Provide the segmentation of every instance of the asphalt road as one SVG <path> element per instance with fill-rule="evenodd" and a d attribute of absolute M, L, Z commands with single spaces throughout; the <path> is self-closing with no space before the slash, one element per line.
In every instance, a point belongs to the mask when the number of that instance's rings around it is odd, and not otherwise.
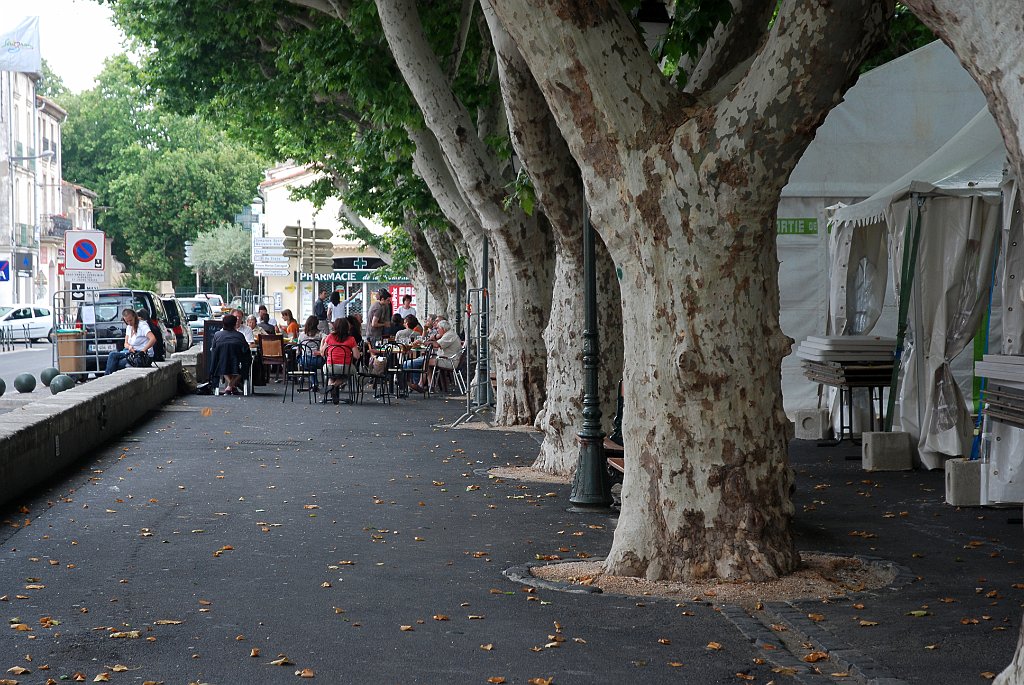
<path fill-rule="evenodd" d="M 1010 662 L 1020 625 L 1024 586 L 1019 510 L 958 509 L 942 504 L 942 473 L 864 474 L 849 447 L 821 448 L 797 440 L 790 451 L 797 478 L 794 528 L 799 549 L 879 557 L 906 567 L 901 580 L 891 588 L 779 605 L 766 602 L 764 616 L 685 599 L 570 594 L 539 587 L 531 593 L 501 573 L 540 557 L 601 557 L 610 549 L 615 517 L 567 513 L 569 486 L 495 480 L 484 475 L 491 464 L 529 465 L 538 450 L 533 436 L 519 432 L 442 429 L 432 425 L 461 413 L 460 403 L 417 397 L 391 405 L 309 406 L 301 395 L 283 404 L 273 384 L 256 397 L 182 397 L 57 481 L 0 511 L 0 610 L 10 627 L 0 631 L 0 670 L 27 668 L 19 683 L 94 679 L 104 673 L 111 683 L 292 683 L 305 669 L 326 683 L 689 683 L 952 685 L 981 682 Z M 819 647 L 833 656 L 812 664 L 801 659 Z"/>
<path fill-rule="evenodd" d="M 0 378 L 6 383 L 6 391 L 0 399 L 0 412 L 9 411 L 12 407 L 11 399 L 24 400 L 31 397 L 49 395 L 49 389 L 38 382 L 39 373 L 46 368 L 52 366 L 52 345 L 48 343 L 33 343 L 32 348 L 24 348 L 20 342 L 14 351 L 0 352 Z M 29 395 L 17 393 L 13 385 L 15 377 L 22 373 L 31 373 L 36 377 L 37 383 L 35 391 Z"/>

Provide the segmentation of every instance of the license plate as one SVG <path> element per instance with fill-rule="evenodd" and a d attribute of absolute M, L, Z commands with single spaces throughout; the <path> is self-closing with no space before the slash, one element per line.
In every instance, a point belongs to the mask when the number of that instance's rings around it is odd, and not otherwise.
<path fill-rule="evenodd" d="M 88 345 L 88 352 L 109 352 L 114 351 L 116 345 L 111 343 L 107 344 Z"/>

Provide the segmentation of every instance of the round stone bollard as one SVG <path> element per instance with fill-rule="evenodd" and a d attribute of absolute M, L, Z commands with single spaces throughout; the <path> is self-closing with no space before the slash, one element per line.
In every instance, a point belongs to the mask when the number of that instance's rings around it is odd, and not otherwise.
<path fill-rule="evenodd" d="M 24 373 L 17 376 L 14 381 L 14 388 L 20 393 L 29 393 L 33 392 L 36 386 L 36 380 L 34 375 L 26 373 Z"/>
<path fill-rule="evenodd" d="M 62 374 L 56 376 L 51 380 L 50 389 L 51 393 L 55 395 L 66 390 L 73 388 L 75 384 L 75 380 L 71 377 L 67 375 Z"/>
<path fill-rule="evenodd" d="M 45 386 L 49 387 L 52 380 L 58 375 L 60 375 L 60 371 L 57 368 L 49 367 L 40 372 L 39 376 L 41 381 Z"/>
<path fill-rule="evenodd" d="M 1 396 L 5 393 L 6 389 L 6 384 L 4 380 L 0 378 L 0 396 Z"/>

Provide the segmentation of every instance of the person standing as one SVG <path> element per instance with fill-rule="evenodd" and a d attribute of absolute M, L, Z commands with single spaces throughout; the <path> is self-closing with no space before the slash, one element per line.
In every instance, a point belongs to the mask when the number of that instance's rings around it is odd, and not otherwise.
<path fill-rule="evenodd" d="M 378 296 L 377 300 L 371 307 L 369 313 L 369 320 L 367 326 L 367 339 L 372 343 L 376 344 L 380 342 L 391 325 L 392 316 L 391 297 L 390 291 L 385 288 L 378 290 Z"/>
<path fill-rule="evenodd" d="M 408 294 L 402 296 L 402 304 L 397 310 L 397 314 L 400 315 L 403 320 L 410 315 L 415 316 L 417 315 L 416 308 L 412 306 L 412 296 Z"/>
<path fill-rule="evenodd" d="M 318 297 L 313 306 L 313 316 L 316 316 L 318 329 L 322 334 L 326 334 L 330 331 L 330 326 L 328 306 L 327 302 L 328 294 L 326 290 L 321 289 Z"/>

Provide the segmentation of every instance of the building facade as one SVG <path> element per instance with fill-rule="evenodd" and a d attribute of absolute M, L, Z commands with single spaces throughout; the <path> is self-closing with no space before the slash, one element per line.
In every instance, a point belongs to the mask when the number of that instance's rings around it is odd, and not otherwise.
<path fill-rule="evenodd" d="M 365 311 L 372 299 L 371 294 L 379 284 L 369 280 L 355 280 L 349 275 L 355 271 L 368 274 L 384 264 L 382 258 L 371 248 L 364 248 L 360 242 L 342 237 L 345 230 L 339 218 L 343 209 L 338 198 L 329 198 L 319 210 L 308 200 L 296 200 L 291 197 L 292 190 L 308 185 L 318 177 L 316 172 L 306 167 L 293 164 L 282 164 L 265 172 L 265 179 L 260 188 L 265 204 L 262 225 L 253 226 L 253 236 L 283 237 L 285 227 L 298 225 L 332 230 L 334 274 L 306 274 L 298 271 L 298 261 L 292 257 L 287 264 L 288 276 L 266 276 L 264 292 L 283 308 L 290 308 L 298 321 L 302 321 L 312 313 L 313 298 L 318 289 L 337 290 L 345 297 L 362 294 L 352 303 Z M 364 218 L 364 222 L 374 231 L 384 232 L 384 228 Z"/>

